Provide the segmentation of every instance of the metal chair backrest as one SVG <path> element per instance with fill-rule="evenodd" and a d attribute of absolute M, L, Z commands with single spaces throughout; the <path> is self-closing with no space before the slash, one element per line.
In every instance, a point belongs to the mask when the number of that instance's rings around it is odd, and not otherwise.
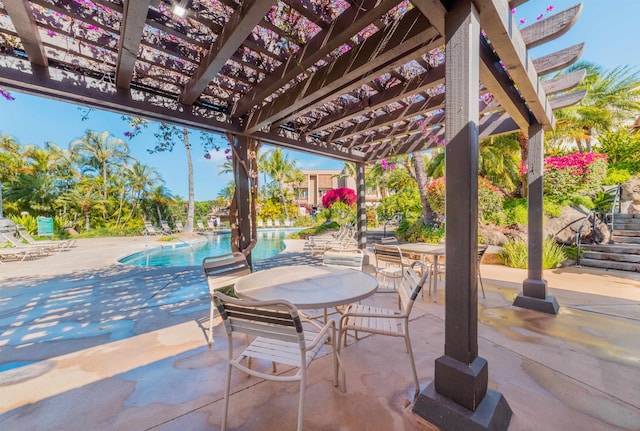
<path fill-rule="evenodd" d="M 324 252 L 323 257 L 323 265 L 328 266 L 350 267 L 351 268 L 362 270 L 363 266 L 364 254 L 362 250 L 358 249 L 329 249 Z"/>
<path fill-rule="evenodd" d="M 419 261 L 414 261 L 410 266 L 404 269 L 403 276 L 398 289 L 400 300 L 401 308 L 406 316 L 410 314 L 416 298 L 417 298 L 429 276 L 429 266 Z M 415 267 L 420 267 L 422 273 L 421 275 L 416 271 Z"/>
<path fill-rule="evenodd" d="M 376 262 L 379 267 L 381 263 L 388 265 L 403 266 L 403 259 L 402 252 L 399 247 L 394 245 L 373 244 L 373 251 L 376 258 Z"/>
<path fill-rule="evenodd" d="M 271 301 L 257 301 L 243 300 L 230 297 L 217 291 L 214 295 L 214 303 L 224 323 L 227 335 L 231 336 L 234 331 L 252 336 L 279 340 L 286 342 L 297 343 L 303 352 L 306 347 L 304 332 L 297 308 L 292 304 L 285 300 Z M 233 350 L 233 343 L 229 342 L 229 350 Z M 303 366 L 299 362 L 296 366 Z M 300 358 L 305 357 L 301 354 Z"/>
<path fill-rule="evenodd" d="M 392 237 L 386 237 L 380 238 L 379 243 L 383 245 L 398 245 L 399 243 L 398 239 L 394 236 L 390 236 Z"/>
<path fill-rule="evenodd" d="M 209 285 L 210 291 L 231 285 L 240 277 L 251 273 L 251 269 L 245 256 L 239 252 L 234 252 L 228 254 L 204 257 L 202 264 Z"/>

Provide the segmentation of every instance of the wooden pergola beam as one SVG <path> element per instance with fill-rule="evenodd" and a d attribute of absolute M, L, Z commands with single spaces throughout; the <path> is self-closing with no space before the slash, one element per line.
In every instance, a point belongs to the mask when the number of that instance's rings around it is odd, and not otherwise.
<path fill-rule="evenodd" d="M 368 74 L 381 74 L 407 62 L 407 56 L 417 56 L 430 48 L 433 39 L 438 37 L 437 33 L 430 27 L 427 19 L 414 9 L 402 17 L 398 26 L 390 26 L 372 36 L 357 47 L 337 59 L 332 66 L 323 68 L 303 82 L 292 88 L 288 92 L 251 114 L 247 122 L 247 132 L 254 132 L 313 104 L 320 105 L 325 101 L 333 99 L 338 92 L 347 92 L 367 81 Z"/>
<path fill-rule="evenodd" d="M 328 29 L 322 30 L 317 34 L 294 56 L 288 61 L 279 66 L 276 70 L 264 79 L 258 86 L 248 93 L 235 104 L 232 115 L 238 117 L 245 115 L 254 105 L 259 105 L 262 101 L 319 61 L 341 45 L 349 42 L 351 37 L 363 28 L 379 18 L 383 14 L 398 3 L 394 0 L 385 0 L 376 6 L 377 0 L 365 0 L 360 7 L 352 7 L 336 18 L 335 24 Z"/>
<path fill-rule="evenodd" d="M 541 88 L 536 68 L 528 55 L 525 43 L 510 10 L 508 3 L 503 0 L 474 0 L 480 16 L 481 25 L 491 42 L 491 46 L 503 63 L 504 67 L 523 98 L 536 121 L 548 130 L 553 128 L 555 120 L 544 90 Z M 523 122 L 522 113 L 520 109 L 513 110 L 513 106 L 507 106 L 509 113 L 515 116 L 516 122 Z M 484 80 L 486 73 L 482 73 L 481 78 L 486 86 L 487 84 Z M 497 99 L 503 105 L 503 100 Z"/>
<path fill-rule="evenodd" d="M 582 2 L 576 5 L 544 19 L 539 20 L 533 24 L 526 27 L 521 30 L 522 37 L 527 49 L 534 48 L 559 37 L 571 29 L 581 15 L 583 7 Z"/>
<path fill-rule="evenodd" d="M 38 29 L 36 21 L 31 11 L 30 2 L 26 0 L 11 0 L 3 2 L 8 13 L 25 50 L 30 62 L 37 65 L 44 66 L 48 66 L 48 60 Z"/>
<path fill-rule="evenodd" d="M 212 45 L 196 71 L 184 89 L 180 98 L 181 102 L 188 105 L 193 104 L 215 75 L 221 71 L 223 67 L 245 40 L 255 27 L 264 17 L 271 8 L 273 3 L 265 0 L 253 0 L 248 2 L 244 2 L 237 8 L 227 24 L 223 28 L 222 32 Z"/>
<path fill-rule="evenodd" d="M 533 64 L 540 76 L 542 76 L 559 71 L 567 67 L 577 61 L 582 54 L 584 49 L 584 43 L 580 43 L 533 60 Z"/>
<path fill-rule="evenodd" d="M 118 49 L 118 55 L 116 69 L 116 86 L 120 88 L 129 89 L 134 71 L 135 63 L 137 59 L 143 33 L 143 30 L 151 0 L 139 0 L 137 1 L 128 1 L 124 2 L 123 7 L 124 7 Z"/>

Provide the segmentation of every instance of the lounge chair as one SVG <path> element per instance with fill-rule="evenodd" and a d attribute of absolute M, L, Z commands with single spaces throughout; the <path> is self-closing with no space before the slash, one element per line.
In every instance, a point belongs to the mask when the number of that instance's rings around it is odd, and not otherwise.
<path fill-rule="evenodd" d="M 161 221 L 161 225 L 162 233 L 166 235 L 170 235 L 172 232 L 172 230 L 167 221 Z"/>
<path fill-rule="evenodd" d="M 333 359 L 333 383 L 337 388 L 339 381 L 339 370 L 342 366 L 335 343 L 336 337 L 335 322 L 331 321 L 324 326 L 313 325 L 314 329 L 304 328 L 297 308 L 287 301 L 253 301 L 234 299 L 216 291 L 213 300 L 223 319 L 228 339 L 227 346 L 228 350 L 221 431 L 226 431 L 230 398 L 231 374 L 234 368 L 252 376 L 271 381 L 300 382 L 298 412 L 297 431 L 303 431 L 304 397 L 307 384 L 307 369 L 325 344 L 331 346 Z M 289 373 L 283 375 L 251 369 L 251 358 L 273 362 L 273 368 L 278 363 L 296 369 L 295 374 Z M 234 355 L 234 332 L 256 337 L 238 357 Z M 233 397 L 237 401 L 242 401 L 242 397 Z M 242 362 L 246 359 L 250 362 L 246 365 Z M 340 388 L 344 393 L 344 385 Z"/>
<path fill-rule="evenodd" d="M 262 219 L 258 219 L 257 222 L 257 227 L 260 228 L 264 228 L 264 223 Z"/>
<path fill-rule="evenodd" d="M 197 220 L 196 222 L 197 230 L 203 232 L 206 230 L 202 221 L 203 220 Z"/>
<path fill-rule="evenodd" d="M 36 254 L 39 256 L 43 256 L 51 254 L 52 252 L 56 252 L 61 251 L 58 246 L 50 245 L 27 244 L 20 241 L 15 235 L 15 230 L 8 228 L 3 228 L 0 232 L 0 241 L 7 241 L 12 244 L 13 248 L 19 249 L 35 251 L 35 252 L 30 254 Z"/>
<path fill-rule="evenodd" d="M 147 221 L 145 221 L 144 224 L 145 224 L 145 228 L 143 232 L 146 235 L 160 235 L 160 232 L 153 226 L 151 222 Z"/>
<path fill-rule="evenodd" d="M 21 262 L 31 255 L 30 251 L 22 248 L 21 249 L 15 248 L 2 248 L 0 251 L 0 263 L 4 263 L 10 261 Z"/>
<path fill-rule="evenodd" d="M 267 219 L 266 222 L 266 227 L 268 228 L 272 228 L 273 226 L 273 221 L 271 219 Z"/>
<path fill-rule="evenodd" d="M 179 220 L 175 221 L 175 231 L 178 232 L 182 232 L 184 229 L 183 223 Z"/>
<path fill-rule="evenodd" d="M 215 230 L 216 228 L 216 226 L 213 220 L 211 219 L 207 219 L 207 224 L 208 230 Z"/>
<path fill-rule="evenodd" d="M 22 238 L 28 242 L 28 244 L 46 246 L 51 245 L 49 246 L 59 247 L 61 251 L 65 251 L 76 245 L 75 240 L 56 240 L 58 241 L 50 240 L 36 240 L 27 232 L 25 227 L 20 225 L 16 225 L 17 232 Z"/>
<path fill-rule="evenodd" d="M 276 228 L 280 228 L 281 226 L 280 220 L 279 219 L 275 219 L 274 222 L 274 227 Z"/>

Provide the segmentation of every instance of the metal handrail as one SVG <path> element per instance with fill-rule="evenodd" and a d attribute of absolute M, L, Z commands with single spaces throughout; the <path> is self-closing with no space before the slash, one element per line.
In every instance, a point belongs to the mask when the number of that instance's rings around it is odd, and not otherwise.
<path fill-rule="evenodd" d="M 580 255 L 581 243 L 580 239 L 581 237 L 581 233 L 586 224 L 590 219 L 591 215 L 593 217 L 592 232 L 595 231 L 595 227 L 596 219 L 597 212 L 595 210 L 591 210 L 585 217 L 583 221 L 578 229 L 576 233 L 576 243 L 577 249 L 576 262 L 576 266 L 580 266 Z"/>
<path fill-rule="evenodd" d="M 391 223 L 398 224 L 402 221 L 402 217 L 403 217 L 402 213 L 395 213 L 391 218 L 384 223 L 383 228 L 383 236 L 386 237 L 386 233 L 387 225 Z"/>
<path fill-rule="evenodd" d="M 614 224 L 614 216 L 615 212 L 614 211 L 617 204 L 618 208 L 617 213 L 621 213 L 621 207 L 622 203 L 620 197 L 621 199 L 622 186 L 617 184 L 616 191 L 612 204 L 610 213 L 607 214 L 609 223 L 610 232 L 613 234 Z"/>

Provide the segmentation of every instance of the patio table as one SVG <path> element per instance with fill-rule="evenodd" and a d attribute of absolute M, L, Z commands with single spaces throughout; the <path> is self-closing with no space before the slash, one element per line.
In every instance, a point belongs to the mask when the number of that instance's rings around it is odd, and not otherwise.
<path fill-rule="evenodd" d="M 439 273 L 440 259 L 441 256 L 445 256 L 446 252 L 445 246 L 441 244 L 415 243 L 409 243 L 405 244 L 400 244 L 399 247 L 401 251 L 420 255 L 424 258 L 424 256 L 433 256 L 433 272 L 431 280 L 433 288 L 433 295 L 435 295 L 437 291 L 437 278 Z"/>
<path fill-rule="evenodd" d="M 250 299 L 263 301 L 283 299 L 290 302 L 300 309 L 325 309 L 325 322 L 326 320 L 326 309 L 359 301 L 373 294 L 378 286 L 378 280 L 373 276 L 364 272 L 354 269 L 325 266 L 298 265 L 278 267 L 252 273 L 241 278 L 235 283 L 235 291 L 238 296 Z"/>

